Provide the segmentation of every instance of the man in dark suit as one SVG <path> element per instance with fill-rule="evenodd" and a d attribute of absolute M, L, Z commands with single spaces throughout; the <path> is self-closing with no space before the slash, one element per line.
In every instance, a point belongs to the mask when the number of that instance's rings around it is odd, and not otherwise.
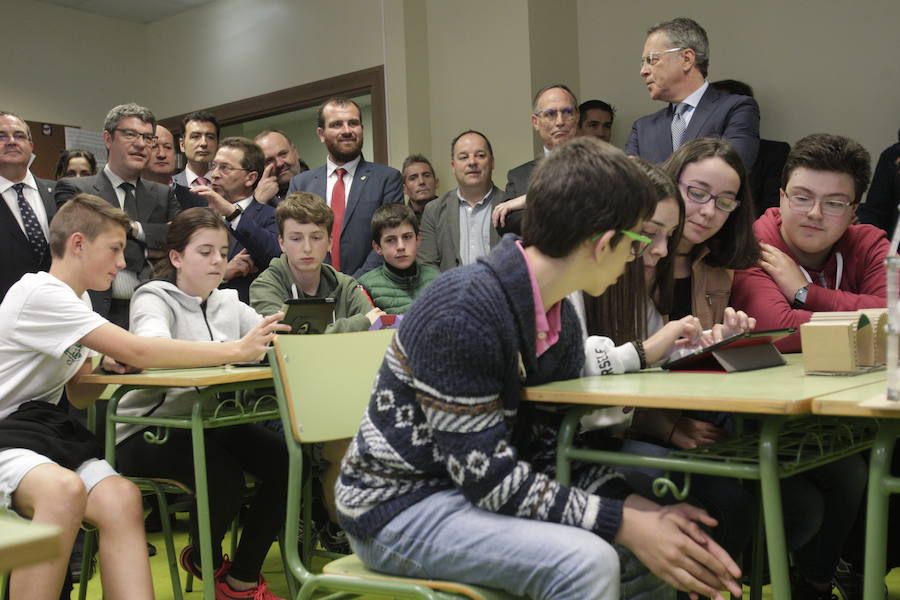
<path fill-rule="evenodd" d="M 491 144 L 484 134 L 470 129 L 458 135 L 451 143 L 451 166 L 459 186 L 425 205 L 420 225 L 421 241 L 418 252 L 418 258 L 421 263 L 444 271 L 459 266 L 473 263 L 478 257 L 487 255 L 501 238 L 491 222 L 492 209 L 503 201 L 503 193 L 492 181 L 494 159 Z"/>
<path fill-rule="evenodd" d="M 381 264 L 382 259 L 371 246 L 371 221 L 374 211 L 383 203 L 402 202 L 403 197 L 400 172 L 390 167 L 366 161 L 361 154 L 363 143 L 363 128 L 359 106 L 354 101 L 344 98 L 331 98 L 319 108 L 317 135 L 328 151 L 327 165 L 296 175 L 291 181 L 288 192 L 303 191 L 315 193 L 324 199 L 335 215 L 332 233 L 332 247 L 329 263 L 339 271 L 357 277 Z"/>
<path fill-rule="evenodd" d="M 270 173 L 273 185 L 267 185 L 265 191 L 260 189 L 262 183 L 258 185 L 255 195 L 257 201 L 277 207 L 283 200 L 287 194 L 291 179 L 302 171 L 309 170 L 301 167 L 301 160 L 294 144 L 283 130 L 273 129 L 268 129 L 257 134 L 254 140 L 264 153 L 267 166 L 271 164 Z"/>
<path fill-rule="evenodd" d="M 555 148 L 576 137 L 579 117 L 578 102 L 574 94 L 565 84 L 551 84 L 538 91 L 533 100 L 532 126 L 543 142 L 543 152 L 541 158 Z M 521 234 L 521 222 L 529 178 L 539 159 L 533 159 L 508 171 L 505 197 L 509 199 L 495 208 L 492 220 L 502 233 L 511 232 Z"/>
<path fill-rule="evenodd" d="M 682 144 L 696 138 L 712 136 L 725 138 L 739 153 L 748 171 L 754 166 L 759 146 L 759 108 L 754 99 L 742 95 L 724 94 L 711 87 L 706 79 L 709 60 L 708 38 L 704 29 L 692 19 L 681 17 L 651 26 L 644 45 L 640 73 L 652 99 L 669 103 L 664 109 L 636 120 L 625 148 L 626 154 L 635 155 L 655 163 L 662 163 Z"/>
<path fill-rule="evenodd" d="M 181 211 L 172 190 L 166 186 L 141 179 L 141 174 L 157 141 L 155 133 L 157 119 L 147 108 L 134 104 L 114 106 L 105 119 L 103 137 L 108 153 L 108 161 L 102 172 L 95 176 L 76 178 L 64 178 L 56 184 L 55 199 L 58 207 L 78 193 L 87 193 L 99 196 L 113 206 L 123 209 L 132 220 L 132 227 L 128 234 L 125 250 L 126 267 L 120 271 L 109 290 L 90 293 L 94 310 L 119 326 L 127 329 L 130 299 L 136 286 L 141 282 L 150 278 L 151 265 L 149 258 L 162 258 L 168 222 Z"/>
<path fill-rule="evenodd" d="M 185 116 L 182 121 L 182 135 L 180 141 L 180 148 L 187 160 L 186 168 L 173 177 L 176 184 L 184 187 L 191 188 L 201 185 L 209 185 L 209 164 L 217 152 L 220 130 L 220 126 L 215 116 L 207 111 L 195 111 Z"/>
<path fill-rule="evenodd" d="M 31 132 L 24 120 L 12 113 L 0 111 L 0 194 L 5 202 L 0 203 L 0 265 L 0 302 L 4 298 L 8 289 L 26 273 L 48 270 L 51 262 L 48 244 L 49 223 L 55 213 L 56 207 L 53 198 L 54 182 L 36 178 L 27 167 L 33 150 Z"/>
<path fill-rule="evenodd" d="M 249 287 L 260 271 L 266 269 L 273 258 L 281 255 L 281 250 L 277 240 L 278 232 L 274 217 L 275 208 L 254 200 L 254 191 L 266 167 L 263 152 L 251 139 L 240 137 L 229 137 L 221 140 L 215 158 L 210 164 L 210 186 L 195 186 L 191 191 L 207 201 L 209 207 L 223 216 L 232 234 L 223 287 L 236 289 L 242 301 L 249 303 Z"/>

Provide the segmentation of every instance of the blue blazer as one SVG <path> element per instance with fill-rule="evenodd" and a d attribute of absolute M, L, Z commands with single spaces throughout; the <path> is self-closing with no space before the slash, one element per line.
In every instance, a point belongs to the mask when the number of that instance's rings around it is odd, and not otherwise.
<path fill-rule="evenodd" d="M 361 158 L 354 175 L 344 216 L 340 237 L 341 271 L 356 278 L 368 271 L 382 264 L 382 258 L 372 249 L 371 222 L 374 211 L 383 204 L 394 202 L 402 202 L 403 196 L 400 173 L 396 169 L 383 165 L 366 161 Z M 291 180 L 288 192 L 303 191 L 314 193 L 326 201 L 327 177 L 326 166 L 297 174 Z"/>
<path fill-rule="evenodd" d="M 266 269 L 273 258 L 280 257 L 282 253 L 278 240 L 278 231 L 274 216 L 275 209 L 267 204 L 262 204 L 254 200 L 248 206 L 241 216 L 235 229 L 230 227 L 232 235 L 228 258 L 231 259 L 242 250 L 246 248 L 259 272 L 225 281 L 220 287 L 236 289 L 241 300 L 249 304 L 249 287 L 258 274 Z"/>
<path fill-rule="evenodd" d="M 51 263 L 51 257 L 48 249 L 40 259 L 35 255 L 25 234 L 12 212 L 6 203 L 0 199 L 0 254 L 4 258 L 0 263 L 0 302 L 4 298 L 9 288 L 19 280 L 24 274 L 39 271 L 48 271 Z M 39 192 L 49 223 L 55 214 L 56 206 L 54 199 L 55 182 L 35 177 L 35 182 Z"/>
<path fill-rule="evenodd" d="M 755 100 L 748 96 L 725 94 L 709 86 L 694 111 L 684 135 L 683 142 L 703 137 L 724 137 L 740 155 L 748 172 L 755 163 L 759 146 L 759 108 Z M 625 149 L 626 154 L 635 155 L 654 163 L 663 163 L 672 153 L 671 121 L 673 113 L 670 105 L 658 111 L 635 121 Z"/>

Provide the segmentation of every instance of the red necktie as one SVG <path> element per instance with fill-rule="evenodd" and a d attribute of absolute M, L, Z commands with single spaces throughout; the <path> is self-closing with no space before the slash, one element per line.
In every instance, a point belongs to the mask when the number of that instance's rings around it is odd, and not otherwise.
<path fill-rule="evenodd" d="M 335 170 L 337 178 L 332 191 L 331 206 L 334 216 L 334 221 L 332 231 L 331 265 L 340 272 L 340 241 L 342 225 L 345 209 L 345 187 L 343 177 L 347 171 L 341 167 Z"/>

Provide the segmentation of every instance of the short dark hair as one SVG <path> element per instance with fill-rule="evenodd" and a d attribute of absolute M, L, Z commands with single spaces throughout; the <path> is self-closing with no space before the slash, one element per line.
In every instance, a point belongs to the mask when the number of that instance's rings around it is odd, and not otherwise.
<path fill-rule="evenodd" d="M 420 163 L 427 164 L 433 176 L 434 174 L 434 169 L 430 161 L 427 157 L 422 154 L 415 153 L 408 156 L 403 161 L 401 170 L 401 174 L 411 165 L 416 163 Z"/>
<path fill-rule="evenodd" d="M 556 149 L 540 162 L 529 183 L 528 200 L 523 219 L 523 244 L 535 246 L 542 253 L 552 258 L 566 257 L 580 244 L 598 234 L 610 230 L 619 231 L 633 226 L 654 213 L 656 197 L 649 181 L 633 161 L 629 160 L 622 151 L 610 145 L 588 137 L 581 137 L 568 142 Z M 612 245 L 620 242 L 623 234 L 617 233 Z"/>
<path fill-rule="evenodd" d="M 202 110 L 189 113 L 182 119 L 182 133 L 186 132 L 186 126 L 190 121 L 207 122 L 211 123 L 214 125 L 216 132 L 216 137 L 218 138 L 220 134 L 220 124 L 214 115 L 208 111 Z"/>
<path fill-rule="evenodd" d="M 65 177 L 69 162 L 74 158 L 84 158 L 88 163 L 90 167 L 92 176 L 97 173 L 97 169 L 95 156 L 90 151 L 81 149 L 69 149 L 61 152 L 57 164 L 55 176 L 57 180 Z"/>
<path fill-rule="evenodd" d="M 324 114 L 324 110 L 328 105 L 345 106 L 349 104 L 355 106 L 360 116 L 360 120 L 362 117 L 362 112 L 360 107 L 354 100 L 344 97 L 336 96 L 328 99 L 320 105 L 317 115 L 317 127 L 321 128 L 325 128 Z"/>
<path fill-rule="evenodd" d="M 725 79 L 710 83 L 710 86 L 719 91 L 730 94 L 743 95 L 751 97 L 754 97 L 754 93 L 752 87 L 748 84 L 739 80 L 729 79 Z"/>
<path fill-rule="evenodd" d="M 63 258 L 68 239 L 76 232 L 80 232 L 89 240 L 93 240 L 110 227 L 120 227 L 125 233 L 131 229 L 131 220 L 125 212 L 118 208 L 114 207 L 104 200 L 97 196 L 85 193 L 79 193 L 65 203 L 59 208 L 51 221 L 49 231 L 49 249 L 53 258 Z"/>
<path fill-rule="evenodd" d="M 451 144 L 451 159 L 453 159 L 455 150 L 455 146 L 459 139 L 465 135 L 471 134 L 475 134 L 481 137 L 485 140 L 486 144 L 489 153 L 493 158 L 493 153 L 492 146 L 489 140 L 486 135 L 476 130 L 469 129 L 460 133 L 452 139 Z"/>
<path fill-rule="evenodd" d="M 565 84 L 557 83 L 555 84 L 551 84 L 543 87 L 534 95 L 532 104 L 533 110 L 536 113 L 538 109 L 537 105 L 540 98 L 544 93 L 552 89 L 557 88 L 561 89 L 568 93 L 572 99 L 573 103 L 573 107 L 577 108 L 578 104 L 577 98 L 573 91 Z"/>
<path fill-rule="evenodd" d="M 381 238 L 384 230 L 391 228 L 398 227 L 406 223 L 412 227 L 417 236 L 419 232 L 419 225 L 418 220 L 414 212 L 409 207 L 402 203 L 392 202 L 379 206 L 373 214 L 371 225 L 372 241 L 381 246 Z"/>
<path fill-rule="evenodd" d="M 113 137 L 120 121 L 125 118 L 135 117 L 144 123 L 149 123 L 153 128 L 155 133 L 157 122 L 155 115 L 147 108 L 133 103 L 131 103 L 114 106 L 108 113 L 105 119 L 104 126 L 104 130 Z"/>
<path fill-rule="evenodd" d="M 596 99 L 592 99 L 583 102 L 578 106 L 579 116 L 578 127 L 581 128 L 586 118 L 587 111 L 592 110 L 601 110 L 609 113 L 614 121 L 615 115 L 615 107 L 604 101 Z"/>
<path fill-rule="evenodd" d="M 871 172 L 870 155 L 860 144 L 849 138 L 843 136 L 822 133 L 808 135 L 797 142 L 789 152 L 782 174 L 781 183 L 782 188 L 786 188 L 790 176 L 794 170 L 801 167 L 813 170 L 843 173 L 851 176 L 854 182 L 855 202 L 859 203 L 870 182 Z"/>
<path fill-rule="evenodd" d="M 219 149 L 227 147 L 236 148 L 243 151 L 243 158 L 240 166 L 248 171 L 257 173 L 257 178 L 253 186 L 254 190 L 261 178 L 265 166 L 265 157 L 263 151 L 254 141 L 244 137 L 234 136 L 222 139 L 219 143 Z"/>
<path fill-rule="evenodd" d="M 673 46 L 693 50 L 695 55 L 695 63 L 703 78 L 707 77 L 709 61 L 709 45 L 707 33 L 695 20 L 685 17 L 679 17 L 674 19 L 661 22 L 650 27 L 647 31 L 648 36 L 658 31 L 664 32 Z"/>
<path fill-rule="evenodd" d="M 27 135 L 27 139 L 32 142 L 32 135 L 30 129 L 30 127 L 26 121 L 18 115 L 14 113 L 7 111 L 0 110 L 0 117 L 11 117 L 15 118 L 19 120 L 24 124 Z"/>
<path fill-rule="evenodd" d="M 292 219 L 302 224 L 313 224 L 321 226 L 327 231 L 330 237 L 334 221 L 334 216 L 332 211 L 321 197 L 311 192 L 292 192 L 277 207 L 275 213 L 275 219 L 279 231 L 279 235 L 284 236 L 284 224 L 288 219 Z"/>
<path fill-rule="evenodd" d="M 193 207 L 179 213 L 167 226 L 165 244 L 166 256 L 156 263 L 153 272 L 154 277 L 169 280 L 174 282 L 177 271 L 169 256 L 169 251 L 174 250 L 182 254 L 193 235 L 196 231 L 203 229 L 212 229 L 221 230 L 226 233 L 226 239 L 230 238 L 230 231 L 221 217 L 209 207 Z"/>
<path fill-rule="evenodd" d="M 720 158 L 738 174 L 740 185 L 736 198 L 740 203 L 737 209 L 729 215 L 721 229 L 703 244 L 710 249 L 704 261 L 708 264 L 732 269 L 744 269 L 756 266 L 760 256 L 760 246 L 753 232 L 753 223 L 755 216 L 755 211 L 744 164 L 740 156 L 731 144 L 721 138 L 704 137 L 692 140 L 679 147 L 664 164 L 663 168 L 674 181 L 678 182 L 684 169 L 689 164 L 710 158 Z"/>

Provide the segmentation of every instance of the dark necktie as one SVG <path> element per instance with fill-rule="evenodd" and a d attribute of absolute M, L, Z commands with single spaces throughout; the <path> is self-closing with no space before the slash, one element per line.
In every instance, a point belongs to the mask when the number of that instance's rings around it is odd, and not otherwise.
<path fill-rule="evenodd" d="M 122 182 L 119 187 L 124 190 L 124 200 L 122 208 L 128 215 L 130 218 L 135 219 L 137 216 L 137 208 L 135 194 L 135 186 L 128 182 Z"/>
<path fill-rule="evenodd" d="M 347 171 L 341 167 L 335 170 L 337 178 L 332 191 L 331 206 L 334 216 L 334 221 L 332 231 L 331 265 L 340 272 L 340 242 L 342 223 L 345 211 L 345 187 L 343 176 Z"/>
<path fill-rule="evenodd" d="M 672 147 L 673 151 L 677 150 L 681 145 L 687 125 L 684 117 L 684 113 L 689 107 L 687 103 L 680 102 L 675 105 L 671 126 L 672 138 Z"/>
<path fill-rule="evenodd" d="M 24 183 L 18 183 L 13 186 L 17 194 L 18 205 L 23 223 L 24 232 L 38 261 L 41 261 L 48 247 L 48 244 L 35 212 L 25 199 L 23 191 Z"/>

